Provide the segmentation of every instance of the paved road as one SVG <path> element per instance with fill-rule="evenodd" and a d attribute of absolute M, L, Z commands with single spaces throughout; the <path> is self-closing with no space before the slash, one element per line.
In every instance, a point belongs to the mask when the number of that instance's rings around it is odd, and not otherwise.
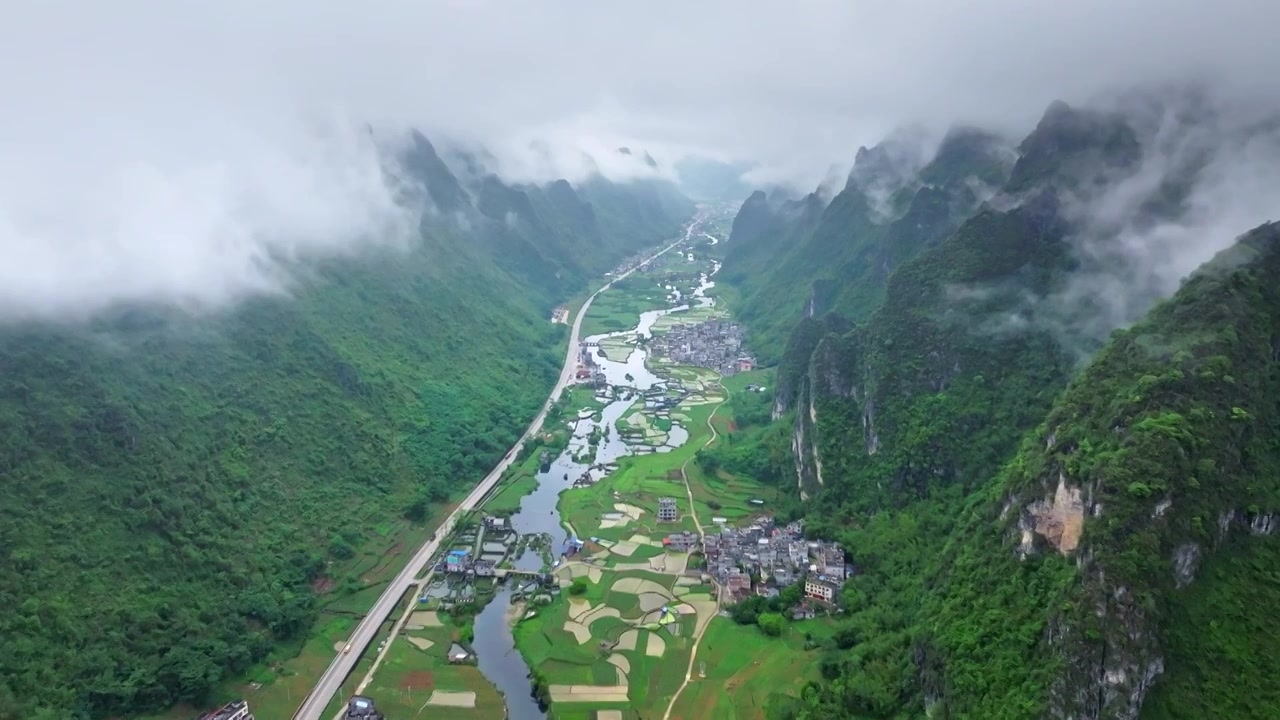
<path fill-rule="evenodd" d="M 574 320 L 561 375 L 543 407 L 525 432 L 502 460 L 466 497 L 441 525 L 430 540 L 421 547 L 391 583 L 359 624 L 350 638 L 347 650 L 338 654 L 294 715 L 294 720 L 320 720 L 324 710 L 357 663 L 361 655 L 376 636 L 380 626 L 391 614 L 400 598 L 415 584 L 416 575 L 440 549 L 440 542 L 449 536 L 459 518 L 477 506 L 493 488 L 516 457 L 526 441 L 539 430 L 547 414 L 573 377 L 576 367 L 581 324 L 593 300 L 614 283 L 631 275 L 633 269 L 618 276 L 592 294 L 579 310 Z M 652 257 L 663 254 L 690 238 L 702 219 L 700 214 L 687 227 L 684 237 L 666 246 Z"/>

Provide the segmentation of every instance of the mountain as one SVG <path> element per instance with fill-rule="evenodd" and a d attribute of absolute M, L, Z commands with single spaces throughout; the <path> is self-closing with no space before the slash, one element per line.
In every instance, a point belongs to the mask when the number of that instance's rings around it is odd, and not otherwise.
<path fill-rule="evenodd" d="M 1058 180 L 1067 175 L 1090 181 L 1132 168 L 1133 158 L 1108 155 L 1103 147 L 1054 140 L 1063 130 L 1079 124 L 1061 120 L 1062 108 L 1054 105 L 1022 147 L 1057 146 L 1053 161 L 1022 155 L 1015 164 L 1006 190 L 941 239 L 960 212 L 926 210 L 944 190 L 922 185 L 899 220 L 884 226 L 869 225 L 865 214 L 854 215 L 863 256 L 846 265 L 840 281 L 814 282 L 808 315 L 821 318 L 825 311 L 856 326 L 846 334 L 821 336 L 801 326 L 787 349 L 775 395 L 778 414 L 796 407 L 796 448 L 801 487 L 823 484 L 823 467 L 845 479 L 838 489 L 867 508 L 893 503 L 908 495 L 926 494 L 931 484 L 975 481 L 1010 451 L 1017 433 L 1038 421 L 1055 391 L 1069 378 L 1073 362 L 1046 326 L 1019 314 L 1038 297 L 1050 296 L 1079 264 L 1067 239 L 1075 227 L 1061 212 Z M 962 172 L 949 174 L 954 195 L 971 204 L 969 163 L 961 163 Z M 884 278 L 864 256 L 910 257 Z M 951 143 L 944 142 L 938 158 L 954 157 L 948 145 L 972 144 L 974 135 L 956 133 Z M 1047 168 L 1039 184 L 1027 185 L 1027 162 Z M 1015 193 L 1027 196 L 1007 210 L 996 209 Z M 852 444 L 865 448 L 865 455 L 835 451 Z M 857 165 L 852 186 L 865 187 L 883 172 L 859 182 Z M 847 190 L 841 194 L 856 200 L 867 196 Z M 939 176 L 932 162 L 923 172 Z M 829 210 L 823 219 L 833 223 L 837 216 Z M 976 433 L 984 433 L 984 442 L 973 442 Z"/>
<path fill-rule="evenodd" d="M 0 622 L 0 717 L 103 718 L 200 701 L 218 684 L 301 644 L 321 609 L 367 587 L 366 576 L 428 531 L 423 523 L 493 466 L 535 413 L 558 375 L 567 329 L 547 321 L 551 310 L 625 256 L 677 233 L 693 205 L 668 186 L 592 179 L 579 185 L 512 186 L 490 175 L 474 186 L 459 178 L 425 137 L 415 133 L 400 161 L 408 201 L 424 206 L 421 235 L 413 247 L 297 266 L 289 296 L 262 297 L 216 315 L 194 317 L 161 307 L 129 307 L 82 325 L 30 324 L 0 328 L 0 491 L 7 518 L 0 528 Z"/>
<path fill-rule="evenodd" d="M 630 251 L 670 232 L 670 218 L 692 213 L 692 203 L 673 182 L 653 176 L 614 182 L 596 174 L 573 185 L 564 179 L 544 184 L 507 182 L 495 173 L 497 159 L 484 148 L 450 146 L 446 157 L 461 169 L 450 183 L 436 180 L 435 184 L 445 186 L 449 197 L 460 191 L 470 203 L 451 219 L 465 224 L 474 241 L 488 248 L 491 258 L 511 274 L 525 277 L 532 283 L 576 284 L 599 276 Z M 619 156 L 635 157 L 629 148 L 618 148 Z"/>
<path fill-rule="evenodd" d="M 780 359 L 790 328 L 803 317 L 819 316 L 833 310 L 852 322 L 864 321 L 879 303 L 890 272 L 923 249 L 946 238 L 976 208 L 985 193 L 985 182 L 999 182 L 1008 171 L 1009 151 L 995 136 L 968 128 L 950 132 L 932 159 L 921 164 L 915 140 L 909 136 L 888 140 L 873 148 L 860 148 L 845 187 L 825 204 L 816 192 L 800 202 L 767 201 L 759 192 L 746 200 L 730 237 L 722 272 L 726 283 L 737 292 L 735 307 L 751 329 L 751 342 L 766 362 Z"/>
<path fill-rule="evenodd" d="M 723 273 L 767 335 L 790 329 L 775 357 L 774 424 L 755 447 L 733 448 L 738 457 L 778 457 L 773 429 L 789 426 L 791 477 L 812 535 L 842 540 L 859 571 L 841 590 L 843 613 L 819 663 L 825 680 L 806 689 L 798 718 L 1113 718 L 1272 717 L 1278 706 L 1269 676 L 1275 663 L 1265 644 L 1280 602 L 1273 576 L 1277 454 L 1276 388 L 1280 306 L 1276 225 L 1261 226 L 1191 276 L 1173 296 L 1127 330 L 1099 329 L 1097 300 L 1074 293 L 1099 271 L 1127 277 L 1128 268 L 1102 268 L 1099 259 L 1143 269 L 1129 233 L 1135 227 L 1169 227 L 1188 220 L 1186 199 L 1212 178 L 1202 145 L 1170 162 L 1168 133 L 1151 133 L 1127 114 L 1055 103 L 1015 150 L 981 131 L 957 130 L 923 166 L 895 148 L 862 152 L 845 188 L 814 216 L 798 221 L 782 217 L 783 202 L 757 192 L 736 218 Z M 1153 305 L 1145 288 L 1126 300 Z"/>
<path fill-rule="evenodd" d="M 1176 295 L 1130 329 L 1119 332 L 1059 398 L 1002 471 L 947 555 L 929 651 L 952 716 L 1014 717 L 1009 708 L 1026 707 L 1050 717 L 1114 718 L 1273 717 L 1280 709 L 1280 696 L 1271 680 L 1278 661 L 1263 639 L 1275 630 L 1280 588 L 1275 579 L 1277 507 L 1280 502 L 1280 377 L 1275 345 L 1280 323 L 1280 225 L 1258 227 L 1194 274 Z M 984 637 L 982 652 L 970 643 Z"/>

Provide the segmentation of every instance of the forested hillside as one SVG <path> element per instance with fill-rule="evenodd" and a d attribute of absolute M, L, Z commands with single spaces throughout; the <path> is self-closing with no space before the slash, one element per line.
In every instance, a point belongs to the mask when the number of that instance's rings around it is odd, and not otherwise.
<path fill-rule="evenodd" d="M 417 134 L 401 159 L 413 198 L 427 209 L 415 246 L 299 267 L 291 296 L 260 298 L 211 316 L 193 317 L 159 307 L 129 307 L 81 325 L 25 325 L 0 328 L 0 491 L 7 520 L 0 525 L 0 605 L 0 718 L 100 718 L 199 701 L 222 679 L 245 670 L 278 643 L 310 627 L 318 588 L 342 582 L 332 569 L 371 540 L 388 518 L 421 521 L 452 494 L 477 482 L 517 437 L 554 384 L 568 331 L 547 321 L 551 310 L 626 255 L 675 235 L 693 207 L 668 184 L 655 181 L 616 184 L 602 178 L 575 185 L 509 186 L 491 175 L 471 188 L 460 181 L 423 136 Z"/>
<path fill-rule="evenodd" d="M 752 341 L 766 361 L 778 361 L 789 333 L 798 320 L 834 311 L 853 321 L 862 321 L 878 306 L 892 270 L 948 235 L 1008 173 L 1009 151 L 996 136 L 970 129 L 957 129 L 946 136 L 932 159 L 922 165 L 913 159 L 914 145 L 903 139 L 890 139 L 872 149 L 861 148 L 845 187 L 827 202 L 817 192 L 797 201 L 758 192 L 748 198 L 734 224 L 721 277 L 741 295 L 737 307 L 752 332 Z"/>
<path fill-rule="evenodd" d="M 934 215 L 915 206 L 932 189 L 930 164 L 916 174 L 911 204 L 900 189 L 874 214 L 871 193 L 837 195 L 810 234 L 771 249 L 793 289 L 766 274 L 755 279 L 775 299 L 756 308 L 768 335 L 790 314 L 791 332 L 780 352 L 774 416 L 792 430 L 793 473 L 812 533 L 844 541 L 860 571 L 842 590 L 843 616 L 821 664 L 826 681 L 806 691 L 801 718 L 1002 718 L 1271 717 L 1277 713 L 1270 654 L 1256 638 L 1270 633 L 1280 601 L 1271 566 L 1277 497 L 1276 338 L 1280 336 L 1280 250 L 1274 225 L 1257 229 L 1197 274 L 1139 325 L 1101 337 L 1090 304 L 1066 308 L 1061 300 L 1125 226 L 1113 216 L 1100 228 L 1087 209 L 1123 189 L 1139 223 L 1178 222 L 1201 165 L 1158 163 L 1151 139 L 1121 115 L 1054 104 L 1018 148 L 1013 167 L 996 163 L 979 184 L 964 153 L 947 152 L 967 188 L 988 190 Z M 742 207 L 724 267 L 747 268 L 735 282 L 746 288 L 784 227 L 782 205 L 757 193 Z M 863 155 L 867 173 L 881 172 L 886 165 Z M 814 278 L 801 298 L 797 278 Z"/>

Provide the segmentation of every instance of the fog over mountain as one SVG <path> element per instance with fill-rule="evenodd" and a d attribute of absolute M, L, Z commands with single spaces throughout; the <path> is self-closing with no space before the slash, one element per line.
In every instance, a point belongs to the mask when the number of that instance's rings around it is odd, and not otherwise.
<path fill-rule="evenodd" d="M 79 316 L 121 301 L 156 301 L 211 307 L 250 293 L 280 290 L 288 258 L 349 252 L 371 244 L 402 244 L 415 223 L 412 211 L 399 206 L 383 143 L 375 142 L 409 127 L 487 149 L 510 181 L 670 175 L 677 159 L 693 154 L 754 163 L 749 182 L 815 188 L 834 162 L 852 162 L 854 150 L 909 122 L 940 130 L 957 121 L 1022 135 L 1055 97 L 1079 103 L 1132 87 L 1199 81 L 1213 88 L 1214 101 L 1244 103 L 1260 113 L 1275 106 L 1280 52 L 1270 36 L 1280 17 L 1280 5 L 1262 0 L 1229 0 L 1213 4 L 1160 2 L 1033 4 L 1010 1 L 885 3 L 820 1 L 797 6 L 758 2 L 539 3 L 534 5 L 480 2 L 252 3 L 239 0 L 209 5 L 132 0 L 110 3 L 58 0 L 11 7 L 0 30 L 0 91 L 7 102 L 0 129 L 0 318 Z M 1232 187 L 1231 232 L 1261 220 L 1256 182 L 1224 166 L 1220 188 Z M 619 147 L 644 148 L 658 160 L 657 170 L 615 151 Z M 1197 247 L 1173 274 L 1204 259 Z"/>

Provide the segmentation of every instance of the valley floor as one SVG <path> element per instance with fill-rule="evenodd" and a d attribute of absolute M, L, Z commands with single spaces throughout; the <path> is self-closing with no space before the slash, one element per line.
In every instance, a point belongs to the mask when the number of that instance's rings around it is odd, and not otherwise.
<path fill-rule="evenodd" d="M 700 569 L 703 556 L 670 549 L 675 535 L 719 530 L 717 524 L 737 525 L 758 513 L 773 502 L 773 488 L 721 471 L 709 476 L 694 460 L 696 453 L 734 428 L 735 421 L 725 402 L 731 394 L 768 381 L 768 373 L 742 373 L 724 379 L 716 371 L 648 358 L 645 367 L 663 379 L 674 405 L 640 397 L 617 419 L 615 430 L 646 442 L 664 443 L 673 425 L 688 435 L 678 447 L 631 455 L 619 460 L 617 469 L 593 483 L 561 492 L 557 506 L 564 526 L 584 543 L 581 555 L 554 570 L 561 591 L 550 604 L 532 609 L 515 628 L 515 644 L 534 674 L 555 718 L 623 718 L 764 717 L 768 706 L 792 702 L 805 682 L 817 679 L 816 654 L 805 650 L 806 634 L 827 634 L 831 625 L 823 619 L 789 625 L 780 639 L 721 616 L 726 592 Z M 595 328 L 633 327 L 641 314 L 667 307 L 668 301 L 647 287 L 635 287 L 604 296 Z M 727 316 L 723 308 L 711 304 L 657 318 L 650 327 L 655 334 L 667 333 L 674 325 Z M 636 338 L 625 336 L 603 339 L 599 346 L 609 361 L 622 362 L 638 349 Z M 673 521 L 658 521 L 661 497 L 675 499 L 678 513 Z M 785 671 L 788 682 L 781 685 L 769 678 L 776 671 Z M 721 693 L 725 680 L 740 687 L 740 693 Z"/>
<path fill-rule="evenodd" d="M 584 318 L 584 335 L 597 336 L 588 367 L 610 366 L 607 383 L 590 375 L 569 390 L 547 421 L 534 451 L 511 465 L 498 487 L 440 546 L 480 553 L 505 533 L 483 529 L 482 518 L 507 518 L 509 533 L 498 570 L 541 568 L 551 579 L 544 591 L 522 581 L 446 573 L 443 564 L 402 599 L 323 715 L 333 717 L 352 693 L 370 696 L 388 717 L 491 718 L 506 712 L 514 719 L 542 714 L 525 699 L 533 689 L 552 717 L 594 719 L 726 717 L 763 719 L 772 708 L 792 705 L 806 682 L 817 679 L 817 654 L 810 641 L 831 634 L 826 618 L 787 624 L 780 638 L 766 635 L 757 626 L 736 624 L 723 609 L 727 594 L 703 569 L 705 558 L 678 549 L 679 541 L 745 522 L 775 504 L 774 488 L 724 470 L 705 471 L 694 457 L 738 428 L 730 397 L 772 382 L 771 372 L 753 371 L 722 377 L 718 371 L 649 357 L 649 340 L 628 331 L 640 323 L 657 336 L 680 324 L 728 318 L 704 275 L 714 273 L 715 262 L 695 252 L 680 253 L 662 268 L 687 279 L 658 288 L 651 281 L 622 283 L 599 296 Z M 264 667 L 262 685 L 249 678 L 243 694 L 261 718 L 289 718 L 361 617 L 404 563 L 403 550 L 420 544 L 441 519 L 436 517 L 421 525 L 388 525 L 386 559 L 359 556 L 351 562 L 368 563 L 367 587 L 332 601 L 312 636 L 294 656 Z M 495 670 L 494 633 L 503 635 L 516 666 Z M 561 561 L 553 529 L 579 541 Z M 675 500 L 675 518 L 658 520 L 660 499 Z M 554 483 L 537 448 L 546 448 L 557 464 Z M 181 708 L 154 720 L 177 720 L 192 714 Z M 582 477 L 559 474 L 562 467 L 587 468 Z M 678 297 L 695 306 L 666 314 Z M 542 532 L 526 531 L 536 507 Z M 551 489 L 550 512 L 537 499 Z M 706 301 L 691 302 L 700 285 Z"/>

